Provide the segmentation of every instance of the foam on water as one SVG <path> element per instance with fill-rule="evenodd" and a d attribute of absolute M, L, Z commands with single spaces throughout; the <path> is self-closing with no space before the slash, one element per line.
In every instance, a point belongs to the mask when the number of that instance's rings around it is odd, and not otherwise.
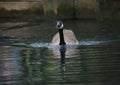
<path fill-rule="evenodd" d="M 39 47 L 37 48 L 42 47 L 49 47 L 50 45 L 50 43 L 33 43 L 29 45 L 31 46 L 29 47 L 36 47 L 34 48 Z"/>
<path fill-rule="evenodd" d="M 39 48 L 39 47 L 47 47 L 47 48 L 52 48 L 52 47 L 55 47 L 60 45 L 53 45 L 51 43 L 33 43 L 29 45 L 31 47 Z M 84 45 L 98 45 L 98 44 L 105 44 L 107 41 L 81 41 L 79 43 L 80 46 L 84 46 Z M 73 47 L 77 45 L 67 45 L 67 47 Z M 77 46 L 78 46 L 78 45 Z"/>
<path fill-rule="evenodd" d="M 103 44 L 108 41 L 80 41 L 79 45 L 94 45 Z"/>

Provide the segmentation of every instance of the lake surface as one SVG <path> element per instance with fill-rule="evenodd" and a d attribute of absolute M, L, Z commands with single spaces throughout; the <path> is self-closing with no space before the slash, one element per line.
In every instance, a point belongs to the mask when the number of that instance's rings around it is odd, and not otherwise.
<path fill-rule="evenodd" d="M 51 41 L 53 36 L 54 36 L 57 31 L 55 27 L 55 21 L 49 20 L 48 21 L 44 20 L 43 21 L 33 22 L 15 22 L 17 21 L 9 22 L 1 22 L 0 25 L 0 85 L 115 85 L 119 85 L 120 81 L 120 30 L 120 26 L 119 21 L 110 21 L 82 20 L 75 20 L 77 21 L 69 20 L 64 20 L 64 28 L 73 30 L 79 42 L 79 45 L 67 45 L 65 50 L 61 50 L 60 46 L 59 45 L 55 46 L 51 45 Z"/>

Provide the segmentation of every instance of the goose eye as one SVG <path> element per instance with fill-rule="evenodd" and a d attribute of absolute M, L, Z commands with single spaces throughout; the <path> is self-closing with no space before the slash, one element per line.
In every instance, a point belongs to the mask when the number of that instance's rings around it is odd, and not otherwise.
<path fill-rule="evenodd" d="M 60 27 L 62 25 L 59 24 L 56 26 Z"/>

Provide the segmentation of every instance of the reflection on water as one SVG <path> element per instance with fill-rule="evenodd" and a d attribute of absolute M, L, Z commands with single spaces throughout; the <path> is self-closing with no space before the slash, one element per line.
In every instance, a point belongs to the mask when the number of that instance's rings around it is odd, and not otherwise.
<path fill-rule="evenodd" d="M 0 25 L 1 29 L 0 31 L 1 35 L 0 40 L 0 85 L 113 85 L 114 83 L 119 84 L 120 82 L 120 54 L 119 35 L 119 31 L 116 25 L 119 26 L 118 24 L 102 24 L 100 30 L 100 24 L 102 23 L 90 22 L 77 22 L 74 26 L 71 21 L 65 21 L 66 28 L 70 28 L 73 29 L 80 43 L 76 46 L 68 45 L 64 48 L 65 47 L 56 46 L 52 46 L 50 42 L 52 38 L 52 37 L 57 31 L 55 30 L 53 22 L 49 23 L 48 22 L 34 23 L 20 23 L 13 24 L 9 26 L 5 26 L 4 23 Z M 90 29 L 89 27 L 91 27 L 91 31 Z M 111 27 L 108 29 L 106 28 Z"/>
<path fill-rule="evenodd" d="M 14 83 L 16 84 L 19 83 L 20 77 L 19 73 L 20 73 L 19 69 L 20 71 L 19 55 L 18 50 L 15 48 L 0 47 L 0 85 L 8 85 L 6 84 L 10 85 Z"/>
<path fill-rule="evenodd" d="M 52 51 L 52 50 L 49 49 L 44 47 L 36 48 L 13 47 L 1 47 L 0 50 L 0 85 L 17 85 L 28 85 L 26 84 L 33 85 L 41 85 L 39 84 L 46 85 L 50 85 L 48 84 L 55 85 L 81 85 L 79 84 L 87 85 L 85 84 L 94 85 L 112 85 L 115 83 L 113 82 L 119 83 L 120 69 L 120 59 L 119 55 L 120 55 L 119 51 L 120 49 L 117 45 L 113 44 L 109 44 L 111 45 L 95 45 L 79 46 L 76 48 L 77 50 L 75 54 L 71 55 L 68 55 L 72 57 L 66 57 L 65 53 L 67 50 L 60 49 L 60 54 L 61 58 L 56 58 Z"/>

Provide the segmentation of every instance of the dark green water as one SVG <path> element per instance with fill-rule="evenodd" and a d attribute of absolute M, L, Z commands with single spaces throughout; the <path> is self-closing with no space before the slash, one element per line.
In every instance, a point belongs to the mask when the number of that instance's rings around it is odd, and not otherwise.
<path fill-rule="evenodd" d="M 1 33 L 0 40 L 0 85 L 115 85 L 119 85 L 120 81 L 120 33 L 120 29 L 119 31 L 120 26 L 119 21 L 91 21 L 93 20 L 85 21 L 84 20 L 80 21 L 65 20 L 64 23 L 64 28 L 70 29 L 73 30 L 79 42 L 79 45 L 68 46 L 67 45 L 66 50 L 60 50 L 59 46 L 52 46 L 50 42 L 52 38 L 57 31 L 55 27 L 55 21 L 51 21 L 29 22 L 1 22 L 0 25 L 0 35 Z"/>

